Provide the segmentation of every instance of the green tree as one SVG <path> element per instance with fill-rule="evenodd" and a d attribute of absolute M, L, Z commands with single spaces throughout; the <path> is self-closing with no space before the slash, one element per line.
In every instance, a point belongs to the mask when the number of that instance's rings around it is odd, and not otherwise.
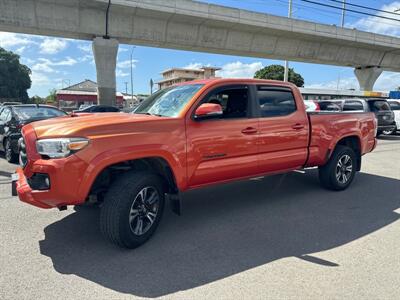
<path fill-rule="evenodd" d="M 284 67 L 280 65 L 271 65 L 263 68 L 255 72 L 254 78 L 263 79 L 279 80 L 282 81 L 284 80 Z M 293 83 L 297 86 L 299 87 L 303 87 L 304 85 L 304 81 L 303 77 L 299 74 L 295 72 L 293 68 L 289 68 L 289 81 Z"/>
<path fill-rule="evenodd" d="M 34 95 L 34 96 L 30 98 L 29 102 L 35 104 L 41 104 L 45 103 L 45 100 L 39 96 L 38 95 Z"/>
<path fill-rule="evenodd" d="M 45 98 L 46 102 L 51 103 L 57 102 L 56 101 L 56 92 L 57 90 L 53 88 L 54 89 L 49 90 L 49 95 Z"/>
<path fill-rule="evenodd" d="M 0 47 L 0 98 L 13 99 L 17 99 L 23 102 L 27 102 L 29 99 L 27 91 L 31 86 L 31 81 L 30 77 L 31 71 L 27 66 L 20 63 L 19 59 L 20 59 L 19 55 L 15 54 Z"/>

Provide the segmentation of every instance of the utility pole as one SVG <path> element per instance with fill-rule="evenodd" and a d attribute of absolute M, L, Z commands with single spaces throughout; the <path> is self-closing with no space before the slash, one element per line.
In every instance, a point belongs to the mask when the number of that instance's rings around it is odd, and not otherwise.
<path fill-rule="evenodd" d="M 128 95 L 128 82 L 124 82 L 125 84 L 125 94 Z"/>
<path fill-rule="evenodd" d="M 342 29 L 344 26 L 345 18 L 346 4 L 346 0 L 343 0 L 342 7 L 342 11 L 341 24 Z"/>
<path fill-rule="evenodd" d="M 132 48 L 130 56 L 130 67 L 131 75 L 130 73 L 131 77 L 131 101 L 133 98 L 133 53 L 136 46 L 132 46 Z"/>
<path fill-rule="evenodd" d="M 153 90 L 154 83 L 152 79 L 151 78 L 149 83 L 150 85 L 150 93 L 152 96 Z"/>
<path fill-rule="evenodd" d="M 286 59 L 285 61 L 285 65 L 284 76 L 284 81 L 286 82 L 288 81 L 289 67 L 289 63 Z M 289 0 L 288 7 L 288 18 L 292 18 L 292 0 Z"/>

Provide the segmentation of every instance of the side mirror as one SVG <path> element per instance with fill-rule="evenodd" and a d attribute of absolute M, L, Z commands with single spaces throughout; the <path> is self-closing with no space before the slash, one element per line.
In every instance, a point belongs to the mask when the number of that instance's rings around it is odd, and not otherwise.
<path fill-rule="evenodd" d="M 218 104 L 210 103 L 205 103 L 203 104 L 202 104 L 197 108 L 195 112 L 195 116 L 194 116 L 196 119 L 213 118 L 221 116 L 223 113 L 222 106 Z"/>

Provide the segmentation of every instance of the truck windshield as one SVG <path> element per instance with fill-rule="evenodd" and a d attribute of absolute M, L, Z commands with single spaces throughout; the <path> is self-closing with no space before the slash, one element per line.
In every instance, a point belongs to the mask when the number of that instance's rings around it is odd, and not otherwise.
<path fill-rule="evenodd" d="M 147 114 L 168 117 L 177 117 L 182 110 L 189 101 L 199 89 L 205 85 L 203 84 L 191 84 L 187 85 L 177 86 L 166 88 L 155 93 L 142 102 L 138 107 L 133 113 L 138 114 Z"/>

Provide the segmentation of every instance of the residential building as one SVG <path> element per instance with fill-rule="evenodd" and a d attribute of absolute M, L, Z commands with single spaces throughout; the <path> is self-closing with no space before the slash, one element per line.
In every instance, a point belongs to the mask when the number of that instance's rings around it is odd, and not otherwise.
<path fill-rule="evenodd" d="M 158 82 L 159 90 L 175 84 L 194 80 L 199 79 L 204 79 L 215 78 L 215 72 L 221 69 L 216 67 L 203 67 L 199 69 L 177 68 L 173 68 L 166 70 L 162 72 L 163 79 Z"/>

